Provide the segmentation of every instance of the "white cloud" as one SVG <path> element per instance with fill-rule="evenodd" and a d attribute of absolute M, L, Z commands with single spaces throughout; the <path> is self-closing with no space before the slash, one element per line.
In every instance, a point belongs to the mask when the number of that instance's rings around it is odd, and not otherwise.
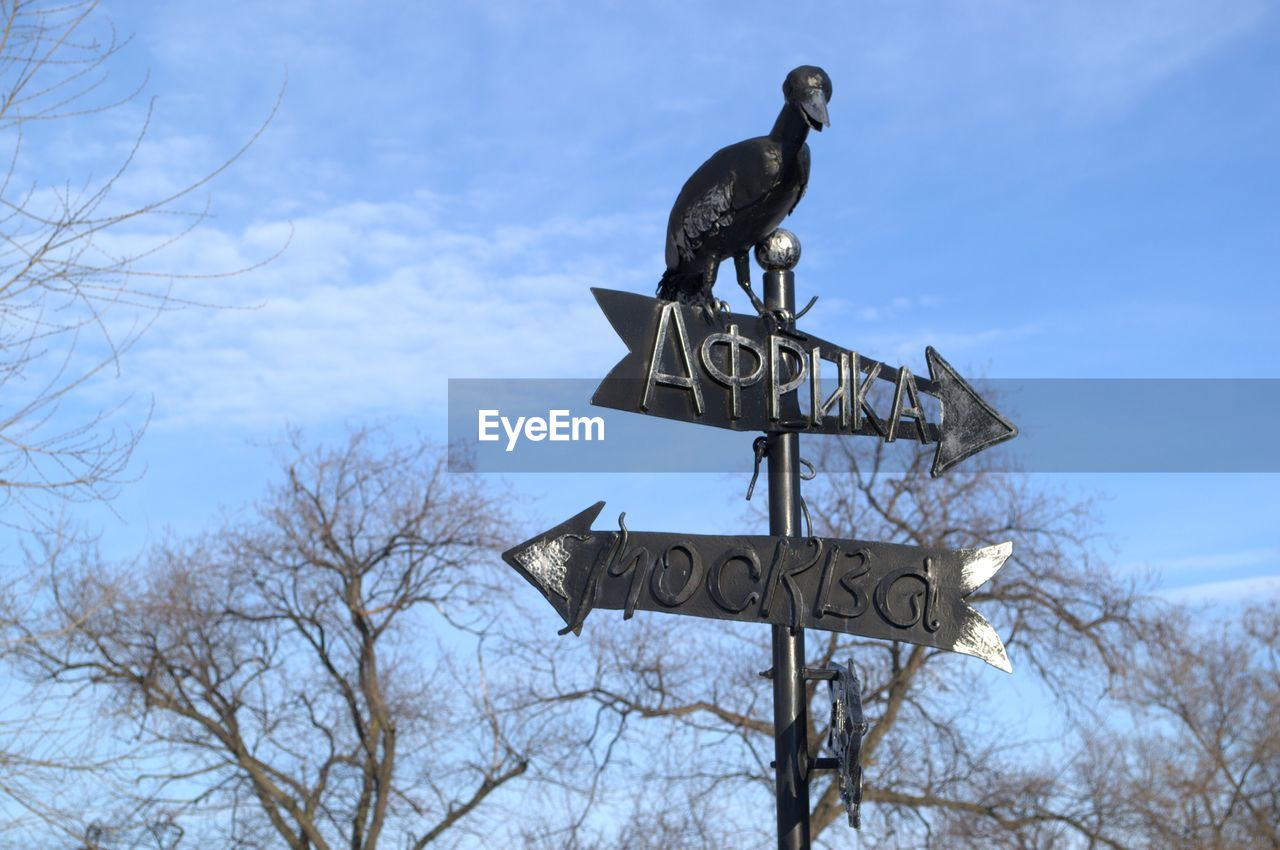
<path fill-rule="evenodd" d="M 872 332 L 860 332 L 858 336 L 858 350 L 871 357 L 889 362 L 904 364 L 923 375 L 927 372 L 924 367 L 926 347 L 931 346 L 951 363 L 969 363 L 965 371 L 972 376 L 984 373 L 984 369 L 973 367 L 975 363 L 981 365 L 983 353 L 1004 347 L 1012 340 L 1040 335 L 1044 331 L 1038 323 L 1010 327 L 1001 327 L 956 331 L 951 329 L 941 330 L 934 326 L 902 328 L 901 330 L 884 330 Z M 1010 368 L 1007 362 L 1004 366 L 1006 372 Z"/>
<path fill-rule="evenodd" d="M 198 301 L 256 306 L 249 309 L 194 309 L 164 318 L 127 360 L 126 376 L 138 391 L 157 396 L 157 427 L 194 423 L 267 424 L 418 411 L 442 404 L 448 377 L 582 377 L 602 373 L 623 350 L 588 292 L 593 285 L 643 290 L 638 278 L 615 272 L 628 266 L 597 245 L 632 228 L 624 217 L 579 220 L 555 219 L 536 225 L 498 226 L 488 235 L 448 227 L 431 211 L 437 199 L 424 203 L 353 203 L 293 221 L 293 242 L 280 258 L 261 269 L 213 283 L 178 281 L 174 295 Z M 247 265 L 286 237 L 288 224 L 268 221 L 234 235 L 203 227 L 178 244 L 164 262 L 199 272 Z"/>
<path fill-rule="evenodd" d="M 1154 565 L 1165 572 L 1183 572 L 1193 570 L 1216 570 L 1267 565 L 1280 565 L 1280 547 L 1259 547 L 1223 552 L 1213 552 L 1181 557 L 1159 559 Z"/>
<path fill-rule="evenodd" d="M 864 67 L 848 81 L 860 95 L 890 102 L 919 112 L 984 114 L 1001 119 L 1051 113 L 1069 121 L 1091 119 L 1121 108 L 1258 25 L 1274 8 L 1259 0 L 1223 4 L 1204 0 L 1076 0 L 1070 3 L 1034 4 L 1002 0 L 984 3 L 902 4 L 893 13 L 869 17 L 859 31 L 862 44 L 852 52 Z"/>
<path fill-rule="evenodd" d="M 235 233 L 204 225 L 170 247 L 155 263 L 194 275 L 174 282 L 173 297 L 218 307 L 196 307 L 162 318 L 124 362 L 125 380 L 134 394 L 156 397 L 155 428 L 208 424 L 279 427 L 282 423 L 405 414 L 416 415 L 443 408 L 447 378 L 589 377 L 602 375 L 624 351 L 588 291 L 593 286 L 648 292 L 656 276 L 635 230 L 648 224 L 628 216 L 553 218 L 537 223 L 495 224 L 486 234 L 450 222 L 450 200 L 427 192 L 394 202 L 351 202 L 291 221 L 263 220 Z M 859 336 L 867 355 L 921 364 L 926 341 L 953 357 L 1010 334 L 1035 333 L 1033 328 L 978 331 L 970 334 L 922 332 L 895 333 L 891 329 Z M 935 307 L 936 297 L 894 297 L 878 308 L 886 319 Z M 288 241 L 290 245 L 277 260 L 241 275 L 202 281 L 200 275 L 250 267 Z M 112 250 L 137 252 L 155 237 L 139 232 L 113 237 Z M 121 387 L 102 385 L 102 399 L 119 395 Z"/>
<path fill-rule="evenodd" d="M 731 107 L 764 70 L 755 60 L 711 94 L 687 91 L 681 70 L 649 58 L 612 61 L 672 16 L 696 16 L 674 37 L 693 40 L 707 11 L 649 7 L 575 31 L 591 52 L 555 50 L 519 28 L 511 33 L 511 55 L 487 52 L 483 16 L 462 8 L 427 11 L 444 54 L 416 47 L 421 21 L 408 21 L 393 33 L 341 4 L 301 3 L 265 10 L 260 3 L 167 9 L 146 37 L 166 76 L 180 67 L 218 91 L 274 92 L 277 68 L 288 62 L 293 80 L 281 115 L 262 143 L 289 151 L 258 166 L 259 149 L 236 169 L 270 169 L 295 158 L 287 185 L 242 182 L 231 189 L 241 204 L 259 204 L 261 220 L 246 226 L 208 223 L 166 251 L 161 267 L 198 274 L 249 267 L 283 243 L 290 229 L 279 210 L 290 206 L 294 231 L 289 251 L 264 269 L 216 281 L 178 281 L 175 297 L 254 309 L 193 310 L 163 318 L 125 363 L 127 382 L 157 398 L 158 424 L 223 420 L 243 422 L 417 410 L 441 401 L 447 376 L 586 376 L 601 373 L 622 349 L 586 290 L 594 284 L 647 293 L 658 273 L 662 212 L 643 222 L 620 215 L 535 221 L 512 198 L 554 199 L 551 191 L 520 193 L 509 182 L 545 172 L 550 186 L 582 189 L 554 169 L 576 169 L 578 156 L 612 157 L 663 144 L 692 132 L 670 114 L 706 102 Z M 889 120 L 918 121 L 961 111 L 1004 118 L 1057 114 L 1084 119 L 1123 106 L 1247 31 L 1268 13 L 1266 3 L 1131 0 L 1029 5 L 1002 0 L 991 3 L 908 3 L 878 10 L 839 8 L 812 47 L 815 59 L 831 66 L 842 102 L 891 101 Z M 501 123 L 480 124 L 479 140 L 495 150 L 522 154 L 459 181 L 474 210 L 490 190 L 509 219 L 464 223 L 449 200 L 424 191 L 393 202 L 335 201 L 344 175 L 359 186 L 366 149 L 337 150 L 302 143 L 339 128 L 306 123 L 343 114 L 343 127 L 368 127 L 377 156 L 416 153 L 445 162 L 477 141 L 463 124 L 444 137 L 417 134 L 459 114 L 458 106 L 477 92 L 496 96 Z M 196 135 L 166 136 L 159 127 L 120 198 L 147 197 L 182 184 L 182 174 L 218 163 L 218 116 L 206 117 Z M 917 326 L 908 334 L 883 326 L 879 333 L 860 333 L 857 346 L 868 355 L 922 366 L 926 341 L 953 359 L 998 340 L 1040 332 L 1033 326 L 941 333 Z M 827 308 L 870 323 L 937 307 L 937 299 L 921 297 L 873 305 L 827 301 Z M 405 66 L 370 60 L 371 32 L 387 36 Z M 576 11 L 567 7 L 525 16 L 522 25 L 552 29 Z M 775 41 L 788 44 L 806 22 L 799 18 L 776 23 Z M 103 235 L 105 248 L 149 245 L 137 229 L 128 237 Z M 698 62 L 729 67 L 736 59 L 729 47 L 712 49 Z M 421 116 L 424 123 L 384 125 L 374 118 Z M 590 122 L 573 123 L 587 103 L 598 107 Z M 656 109 L 664 119 L 646 127 L 635 119 Z M 577 73 L 580 85 L 549 85 Z M 83 152 L 104 155 L 90 136 Z M 119 116 L 129 128 L 136 112 Z M 368 100 L 386 108 L 365 112 Z"/>
<path fill-rule="evenodd" d="M 1188 603 L 1208 603 L 1212 604 L 1256 602 L 1280 595 L 1280 574 L 1202 583 L 1163 591 L 1161 595 L 1172 601 Z"/>
<path fill-rule="evenodd" d="M 859 305 L 847 297 L 825 295 L 821 299 L 823 318 L 827 323 L 839 323 L 851 317 L 860 322 L 879 322 L 929 310 L 942 304 L 942 299 L 932 295 L 906 296 L 896 296 L 882 303 Z"/>

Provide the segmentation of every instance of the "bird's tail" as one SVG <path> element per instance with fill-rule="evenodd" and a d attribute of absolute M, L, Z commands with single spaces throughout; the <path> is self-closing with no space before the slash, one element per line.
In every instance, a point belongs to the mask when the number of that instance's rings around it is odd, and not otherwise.
<path fill-rule="evenodd" d="M 702 274 L 685 272 L 668 268 L 660 280 L 658 285 L 656 294 L 658 298 L 670 301 L 680 301 L 685 304 L 696 299 L 703 289 L 704 281 Z"/>

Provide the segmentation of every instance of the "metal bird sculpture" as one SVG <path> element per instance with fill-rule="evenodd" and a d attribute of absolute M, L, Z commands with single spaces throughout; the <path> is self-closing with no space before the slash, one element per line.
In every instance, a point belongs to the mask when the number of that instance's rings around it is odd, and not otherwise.
<path fill-rule="evenodd" d="M 806 141 L 810 128 L 819 131 L 829 124 L 827 106 L 832 94 L 831 80 L 820 67 L 805 65 L 790 71 L 783 84 L 785 102 L 770 133 L 722 148 L 701 165 L 685 183 L 670 214 L 666 243 L 666 271 L 658 284 L 657 297 L 701 307 L 710 315 L 727 307 L 711 295 L 721 261 L 733 257 L 738 281 L 761 316 L 768 311 L 750 286 L 749 252 L 791 213 L 805 192 L 810 168 L 810 154 Z"/>

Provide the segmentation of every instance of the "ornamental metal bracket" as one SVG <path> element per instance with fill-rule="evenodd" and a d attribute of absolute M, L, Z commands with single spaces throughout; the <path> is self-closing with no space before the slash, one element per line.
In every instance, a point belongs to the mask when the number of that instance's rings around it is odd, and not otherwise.
<path fill-rule="evenodd" d="M 860 751 L 862 740 L 868 730 L 863 711 L 861 696 L 861 685 L 851 660 L 848 665 L 832 664 L 829 668 L 804 669 L 806 679 L 826 679 L 829 684 L 832 706 L 827 744 L 835 757 L 814 759 L 811 770 L 833 770 L 839 773 L 840 795 L 853 828 L 860 829 L 860 806 L 862 798 L 862 769 L 860 763 Z"/>

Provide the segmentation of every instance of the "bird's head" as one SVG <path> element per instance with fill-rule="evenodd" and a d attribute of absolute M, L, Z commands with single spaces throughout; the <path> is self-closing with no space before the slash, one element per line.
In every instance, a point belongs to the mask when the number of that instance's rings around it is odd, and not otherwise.
<path fill-rule="evenodd" d="M 818 132 L 830 124 L 826 107 L 832 96 L 832 83 L 826 72 L 817 66 L 805 65 L 796 68 L 788 74 L 783 85 L 783 92 L 787 103 L 792 104 L 800 110 L 809 126 Z"/>

